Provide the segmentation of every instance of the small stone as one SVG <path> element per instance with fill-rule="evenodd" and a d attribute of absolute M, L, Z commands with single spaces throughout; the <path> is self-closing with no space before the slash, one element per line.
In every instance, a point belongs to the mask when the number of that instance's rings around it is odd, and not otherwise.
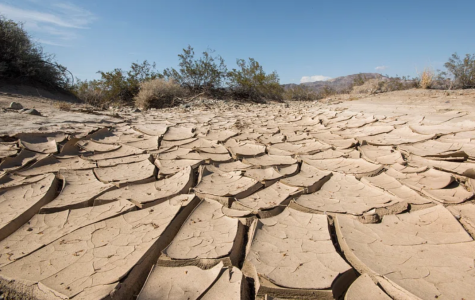
<path fill-rule="evenodd" d="M 24 108 L 23 107 L 20 103 L 16 102 L 11 102 L 10 104 L 10 108 L 15 110 L 19 110 Z"/>
<path fill-rule="evenodd" d="M 138 113 L 142 111 L 138 108 L 136 108 L 131 112 L 136 113 Z"/>
<path fill-rule="evenodd" d="M 23 114 L 27 114 L 41 116 L 41 113 L 35 109 L 29 109 L 27 110 L 22 112 Z"/>

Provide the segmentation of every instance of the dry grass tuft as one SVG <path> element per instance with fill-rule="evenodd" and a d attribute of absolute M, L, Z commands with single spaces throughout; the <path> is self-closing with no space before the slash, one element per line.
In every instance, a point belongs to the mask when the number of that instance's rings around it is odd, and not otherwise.
<path fill-rule="evenodd" d="M 420 87 L 424 89 L 430 89 L 432 86 L 434 78 L 434 71 L 430 68 L 425 68 L 421 75 L 420 76 Z"/>
<path fill-rule="evenodd" d="M 64 102 L 56 102 L 54 106 L 63 111 L 71 111 L 71 107 L 72 107 L 70 103 Z"/>
<path fill-rule="evenodd" d="M 143 109 L 154 108 L 162 108 L 172 106 L 177 98 L 182 97 L 185 93 L 181 86 L 172 80 L 166 80 L 158 78 L 153 80 L 147 81 L 140 84 L 140 91 L 136 97 L 134 98 L 136 106 Z"/>

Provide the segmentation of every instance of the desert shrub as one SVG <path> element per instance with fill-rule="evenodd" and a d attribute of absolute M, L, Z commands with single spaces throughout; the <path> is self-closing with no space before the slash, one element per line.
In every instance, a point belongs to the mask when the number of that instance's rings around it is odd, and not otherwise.
<path fill-rule="evenodd" d="M 337 94 L 337 91 L 333 88 L 329 86 L 324 86 L 319 92 L 318 94 L 320 98 L 326 98 Z"/>
<path fill-rule="evenodd" d="M 238 69 L 234 69 L 228 73 L 228 82 L 230 90 L 235 98 L 246 99 L 257 101 L 265 99 L 274 100 L 283 100 L 284 89 L 279 82 L 279 77 L 276 71 L 269 74 L 266 74 L 261 65 L 251 57 L 248 62 L 242 59 L 237 60 Z"/>
<path fill-rule="evenodd" d="M 301 101 L 307 101 L 318 100 L 319 96 L 316 92 L 305 86 L 299 85 L 298 85 L 287 88 L 284 93 L 284 99 L 288 100 Z"/>
<path fill-rule="evenodd" d="M 100 80 L 82 81 L 78 80 L 74 88 L 74 92 L 76 96 L 84 102 L 93 106 L 105 108 L 108 103 L 105 100 L 105 92 Z"/>
<path fill-rule="evenodd" d="M 359 86 L 353 86 L 351 93 L 354 94 L 373 94 L 389 92 L 401 90 L 405 90 L 418 87 L 419 83 L 417 79 L 413 79 L 404 77 L 399 77 L 386 77 L 371 79 L 367 80 L 363 85 Z"/>
<path fill-rule="evenodd" d="M 143 109 L 154 108 L 161 108 L 173 106 L 176 98 L 182 97 L 185 93 L 184 89 L 177 83 L 172 80 L 173 79 L 167 80 L 159 78 L 153 80 L 145 81 L 140 84 L 140 91 L 135 98 L 135 105 Z"/>
<path fill-rule="evenodd" d="M 356 74 L 358 75 L 354 78 L 352 86 L 354 87 L 355 86 L 359 86 L 363 85 L 367 80 L 368 82 L 368 77 L 367 79 L 366 75 L 362 74 Z"/>
<path fill-rule="evenodd" d="M 444 65 L 447 70 L 453 75 L 454 79 L 455 86 L 459 88 L 470 88 L 475 87 L 475 54 L 471 55 L 467 53 L 465 57 L 461 58 L 455 52 Z"/>
<path fill-rule="evenodd" d="M 21 23 L 17 23 L 0 16 L 0 80 L 7 81 L 11 81 L 20 83 L 39 84 L 43 85 L 49 88 L 67 88 L 70 83 L 66 74 L 66 68 L 54 61 L 54 56 L 43 52 L 42 47 L 32 41 L 31 37 L 24 29 Z"/>
<path fill-rule="evenodd" d="M 183 53 L 178 55 L 179 59 L 179 69 L 168 68 L 163 71 L 163 75 L 167 78 L 173 80 L 185 88 L 192 92 L 214 92 L 214 90 L 221 87 L 226 77 L 227 72 L 227 68 L 222 57 L 218 55 L 213 57 L 214 50 L 208 49 L 202 53 L 202 57 L 195 59 L 195 54 L 194 49 L 189 45 L 187 49 L 183 49 Z"/>
<path fill-rule="evenodd" d="M 421 74 L 419 80 L 419 86 L 424 89 L 430 89 L 432 86 L 434 79 L 435 75 L 433 70 L 430 68 L 425 68 L 423 72 Z"/>
<path fill-rule="evenodd" d="M 101 79 L 89 81 L 79 81 L 74 88 L 74 93 L 82 100 L 87 103 L 95 106 L 104 107 L 112 103 L 120 105 L 129 105 L 133 104 L 134 98 L 139 92 L 141 83 L 158 78 L 163 77 L 161 74 L 155 71 L 155 64 L 151 64 L 146 60 L 142 63 L 133 63 L 128 71 L 117 68 L 112 71 L 106 72 L 100 71 L 97 73 L 101 74 Z"/>

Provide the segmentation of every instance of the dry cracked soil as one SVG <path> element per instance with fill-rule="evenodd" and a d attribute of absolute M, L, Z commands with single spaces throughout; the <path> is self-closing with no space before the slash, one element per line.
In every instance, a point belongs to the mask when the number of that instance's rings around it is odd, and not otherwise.
<path fill-rule="evenodd" d="M 49 102 L 29 97 L 0 96 L 0 297 L 7 299 L 341 299 L 351 300 L 377 299 L 475 299 L 475 205 L 473 201 L 475 182 L 475 91 L 429 91 L 411 90 L 357 99 L 340 98 L 316 103 L 288 103 L 254 104 L 196 101 L 190 107 L 136 112 L 129 109 L 98 111 L 75 104 L 62 111 Z M 12 100 L 42 112 L 40 116 L 24 114 L 7 107 Z"/>

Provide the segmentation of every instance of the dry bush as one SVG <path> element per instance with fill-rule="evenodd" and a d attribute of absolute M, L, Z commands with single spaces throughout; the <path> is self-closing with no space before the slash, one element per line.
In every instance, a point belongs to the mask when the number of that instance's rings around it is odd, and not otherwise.
<path fill-rule="evenodd" d="M 422 72 L 420 76 L 419 83 L 420 87 L 424 89 L 429 89 L 432 87 L 434 76 L 434 71 L 430 68 L 425 68 L 423 72 Z"/>
<path fill-rule="evenodd" d="M 286 89 L 284 93 L 284 99 L 288 100 L 301 101 L 311 101 L 320 99 L 319 95 L 316 92 L 305 86 L 300 85 L 296 85 Z"/>
<path fill-rule="evenodd" d="M 135 105 L 143 109 L 154 108 L 161 108 L 173 106 L 175 99 L 184 96 L 185 92 L 181 86 L 172 80 L 166 80 L 158 78 L 153 80 L 147 81 L 140 84 L 140 90 L 138 94 L 135 98 Z"/>
<path fill-rule="evenodd" d="M 378 90 L 379 86 L 379 82 L 382 80 L 380 79 L 369 79 L 361 85 L 357 85 L 353 86 L 351 93 L 354 94 L 371 94 L 375 93 Z"/>
<path fill-rule="evenodd" d="M 418 87 L 419 82 L 414 79 L 410 79 L 395 77 L 383 77 L 381 78 L 371 79 L 366 81 L 363 85 L 359 86 L 354 86 L 352 89 L 351 94 L 375 94 L 396 91 L 401 90 L 405 90 Z"/>
<path fill-rule="evenodd" d="M 58 102 L 53 105 L 59 109 L 59 110 L 66 111 L 70 111 L 72 106 L 71 105 L 70 103 L 64 102 Z"/>
<path fill-rule="evenodd" d="M 96 107 L 105 108 L 108 104 L 106 100 L 105 93 L 103 88 L 99 81 L 95 80 L 90 81 L 78 81 L 74 90 L 75 95 L 84 102 L 88 104 Z"/>

